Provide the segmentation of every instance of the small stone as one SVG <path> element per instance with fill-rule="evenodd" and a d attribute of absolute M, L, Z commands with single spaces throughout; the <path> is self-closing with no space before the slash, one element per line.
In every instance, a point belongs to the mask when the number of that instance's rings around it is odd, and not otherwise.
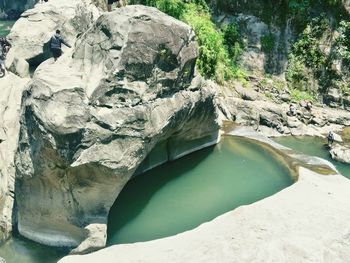
<path fill-rule="evenodd" d="M 235 87 L 235 89 L 242 99 L 246 100 L 253 101 L 260 99 L 261 99 L 262 95 L 254 90 L 255 89 L 247 88 L 244 87 L 240 84 L 236 84 Z"/>
<path fill-rule="evenodd" d="M 301 125 L 302 125 L 300 121 L 296 118 L 298 117 L 287 117 L 287 126 L 290 128 L 296 128 L 300 126 Z"/>
<path fill-rule="evenodd" d="M 323 118 L 319 117 L 316 117 L 312 119 L 311 124 L 313 124 L 317 126 L 322 127 L 326 125 L 327 124 L 327 120 Z"/>
<path fill-rule="evenodd" d="M 282 101 L 287 102 L 291 101 L 291 97 L 290 94 L 286 93 L 282 94 L 278 97 L 282 100 Z"/>

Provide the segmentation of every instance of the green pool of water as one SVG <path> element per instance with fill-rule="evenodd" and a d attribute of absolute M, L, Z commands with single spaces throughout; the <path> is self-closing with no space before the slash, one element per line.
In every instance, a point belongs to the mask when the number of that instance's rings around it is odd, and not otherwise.
<path fill-rule="evenodd" d="M 0 21 L 0 37 L 6 36 L 9 32 L 10 32 L 11 28 L 16 21 Z"/>
<path fill-rule="evenodd" d="M 294 150 L 308 155 L 317 156 L 327 160 L 334 164 L 340 173 L 346 177 L 350 179 L 350 165 L 344 164 L 331 159 L 329 152 L 326 148 L 327 140 L 322 138 L 305 136 L 301 137 L 295 137 L 290 136 L 286 137 L 282 137 L 273 139 L 279 143 Z"/>
<path fill-rule="evenodd" d="M 108 245 L 151 240 L 180 233 L 193 228 L 239 206 L 249 204 L 271 195 L 292 184 L 292 180 L 287 169 L 273 159 L 269 153 L 261 147 L 249 141 L 232 137 L 225 137 L 221 143 L 215 147 L 196 152 L 179 160 L 165 164 L 131 180 L 121 193 L 110 212 L 108 227 Z"/>

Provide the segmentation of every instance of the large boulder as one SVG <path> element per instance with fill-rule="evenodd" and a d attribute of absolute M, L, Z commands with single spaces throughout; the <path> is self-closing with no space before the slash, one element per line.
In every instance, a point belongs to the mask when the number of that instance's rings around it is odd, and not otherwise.
<path fill-rule="evenodd" d="M 218 129 L 213 101 L 214 96 L 199 76 L 195 76 L 195 65 L 198 52 L 194 34 L 190 27 L 162 13 L 156 9 L 142 6 L 130 6 L 102 15 L 90 29 L 78 39 L 72 54 L 67 52 L 55 63 L 52 59 L 44 62 L 36 70 L 31 84 L 23 99 L 23 111 L 21 120 L 20 143 L 16 158 L 16 199 L 18 207 L 18 231 L 25 237 L 49 245 L 78 247 L 73 253 L 84 253 L 105 245 L 108 212 L 122 188 L 132 176 L 161 163 L 178 158 L 190 152 L 215 143 L 218 139 Z"/>
<path fill-rule="evenodd" d="M 245 87 L 240 83 L 236 82 L 238 83 L 235 83 L 234 88 L 235 90 L 242 99 L 245 100 L 253 101 L 258 100 L 263 100 L 263 95 L 249 87 Z"/>

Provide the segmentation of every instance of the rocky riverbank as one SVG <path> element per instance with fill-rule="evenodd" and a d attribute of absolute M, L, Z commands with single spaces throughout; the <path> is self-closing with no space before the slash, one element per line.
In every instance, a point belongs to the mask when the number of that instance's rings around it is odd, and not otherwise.
<path fill-rule="evenodd" d="M 239 82 L 229 87 L 219 87 L 213 84 L 219 92 L 216 98 L 216 102 L 221 113 L 222 119 L 234 121 L 239 125 L 248 126 L 253 126 L 257 130 L 269 136 L 280 136 L 291 135 L 295 136 L 304 135 L 317 136 L 324 137 L 329 131 L 340 132 L 346 127 L 350 125 L 350 115 L 347 110 L 337 109 L 313 105 L 311 110 L 306 109 L 305 103 L 285 102 L 276 103 L 268 99 L 264 96 L 250 88 L 243 88 Z M 295 117 L 288 115 L 290 104 L 293 104 L 296 109 Z"/>
<path fill-rule="evenodd" d="M 336 109 L 318 105 L 313 105 L 311 109 L 307 109 L 305 102 L 296 103 L 294 102 L 282 102 L 276 103 L 250 88 L 244 88 L 240 83 L 236 83 L 230 87 L 219 87 L 212 83 L 213 89 L 217 90 L 216 102 L 219 113 L 220 119 L 234 121 L 237 125 L 246 126 L 250 126 L 260 133 L 268 137 L 291 136 L 311 136 L 326 137 L 331 130 L 334 134 L 336 143 L 330 148 L 330 153 L 333 159 L 350 164 L 348 155 L 349 151 L 348 144 L 342 142 L 350 140 L 348 133 L 343 133 L 343 130 L 350 126 L 350 116 L 349 111 L 341 109 Z M 294 117 L 289 114 L 291 103 L 296 110 Z"/>

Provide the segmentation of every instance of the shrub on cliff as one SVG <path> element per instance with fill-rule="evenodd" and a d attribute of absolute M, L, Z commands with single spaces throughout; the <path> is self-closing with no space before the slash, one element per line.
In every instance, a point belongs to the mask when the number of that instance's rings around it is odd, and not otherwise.
<path fill-rule="evenodd" d="M 199 57 L 197 62 L 197 66 L 200 72 L 207 77 L 213 78 L 220 83 L 224 82 L 226 80 L 234 77 L 234 73 L 232 61 L 230 60 L 228 52 L 224 45 L 224 39 L 222 34 L 216 29 L 215 25 L 210 18 L 210 13 L 200 6 L 193 4 L 187 4 L 186 9 L 181 18 L 184 21 L 190 25 L 195 31 L 199 45 Z"/>
<path fill-rule="evenodd" d="M 210 9 L 204 0 L 194 0 L 185 2 L 181 0 L 143 0 L 139 1 L 135 0 L 130 3 L 139 3 L 155 7 L 167 14 L 183 21 L 192 27 L 196 34 L 199 45 L 199 56 L 197 62 L 197 68 L 201 74 L 208 78 L 215 79 L 218 83 L 222 83 L 227 80 L 235 78 L 242 79 L 244 78 L 244 74 L 239 68 L 236 63 L 237 59 L 241 52 L 241 46 L 239 38 L 239 33 L 234 24 L 224 27 L 222 31 L 216 27 L 215 23 L 211 19 Z"/>
<path fill-rule="evenodd" d="M 330 33 L 330 28 L 329 23 L 324 14 L 311 20 L 300 35 L 299 39 L 292 45 L 292 52 L 289 56 L 289 61 L 286 76 L 290 89 L 296 89 L 301 91 L 305 91 L 311 94 L 316 94 L 317 90 L 314 79 L 318 79 L 332 76 L 331 75 L 331 66 L 329 65 L 330 61 L 325 52 L 325 45 L 321 45 L 323 37 Z M 329 80 L 324 78 L 320 85 L 321 89 L 324 89 L 324 85 L 328 85 Z"/>

